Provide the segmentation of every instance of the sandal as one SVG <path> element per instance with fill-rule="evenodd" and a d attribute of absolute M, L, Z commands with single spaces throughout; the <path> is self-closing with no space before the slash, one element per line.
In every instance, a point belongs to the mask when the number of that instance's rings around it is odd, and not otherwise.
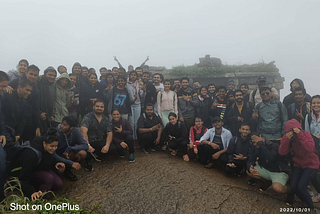
<path fill-rule="evenodd" d="M 189 160 L 189 156 L 187 154 L 183 156 L 184 161 L 188 162 Z"/>

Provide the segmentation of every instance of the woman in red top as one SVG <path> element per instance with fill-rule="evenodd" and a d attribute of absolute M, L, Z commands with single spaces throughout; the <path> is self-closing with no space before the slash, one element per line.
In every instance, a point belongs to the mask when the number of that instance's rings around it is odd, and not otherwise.
<path fill-rule="evenodd" d="M 288 154 L 291 146 L 294 155 L 293 162 L 290 186 L 293 193 L 299 197 L 301 201 L 306 202 L 309 208 L 314 209 L 314 206 L 310 195 L 308 191 L 307 192 L 307 187 L 311 180 L 315 178 L 317 174 L 319 166 L 319 158 L 316 152 L 314 141 L 310 133 L 306 131 L 302 131 L 302 127 L 298 121 L 294 119 L 288 120 L 285 125 L 285 131 L 286 133 L 283 137 L 278 151 L 280 155 L 284 155 Z"/>

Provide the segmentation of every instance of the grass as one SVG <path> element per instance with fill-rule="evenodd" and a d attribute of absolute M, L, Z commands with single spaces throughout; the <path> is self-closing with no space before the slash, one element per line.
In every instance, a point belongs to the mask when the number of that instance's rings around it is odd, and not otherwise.
<path fill-rule="evenodd" d="M 47 192 L 42 195 L 41 198 L 34 201 L 32 201 L 27 197 L 25 197 L 22 191 L 21 185 L 18 178 L 12 178 L 6 182 L 5 193 L 7 197 L 0 203 L 0 213 L 15 213 L 18 211 L 14 211 L 13 208 L 16 208 L 15 204 L 21 205 L 25 205 L 24 210 L 20 209 L 20 213 L 29 213 L 52 214 L 98 214 L 100 213 L 99 209 L 101 205 L 93 205 L 91 210 L 86 210 L 82 208 L 78 205 L 82 198 L 78 197 L 74 202 L 66 198 L 56 198 L 52 191 Z M 48 194 L 52 194 L 55 198 L 52 200 L 48 200 L 43 197 Z M 26 209 L 28 205 L 28 210 Z M 14 204 L 14 206 L 11 205 Z"/>

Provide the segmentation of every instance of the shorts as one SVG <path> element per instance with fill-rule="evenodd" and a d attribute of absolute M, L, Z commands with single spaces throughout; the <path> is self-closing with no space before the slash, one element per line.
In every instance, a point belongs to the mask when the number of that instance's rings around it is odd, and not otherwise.
<path fill-rule="evenodd" d="M 276 183 L 275 182 L 282 184 L 284 187 L 289 179 L 289 175 L 284 172 L 271 172 L 264 168 L 258 165 L 254 167 L 259 173 L 261 178 L 262 178 L 266 180 L 272 181 L 272 183 Z"/>

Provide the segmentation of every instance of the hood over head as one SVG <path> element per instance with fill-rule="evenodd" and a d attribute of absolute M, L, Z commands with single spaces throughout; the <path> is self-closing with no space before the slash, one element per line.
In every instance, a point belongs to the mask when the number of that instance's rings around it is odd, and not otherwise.
<path fill-rule="evenodd" d="M 285 125 L 285 131 L 286 133 L 292 131 L 293 128 L 300 128 L 298 129 L 302 130 L 302 127 L 300 123 L 295 119 L 290 119 L 292 120 L 288 120 Z"/>
<path fill-rule="evenodd" d="M 66 78 L 68 81 L 67 86 L 66 84 L 65 89 L 70 89 L 72 86 L 69 76 L 67 73 L 62 73 L 57 79 L 56 84 L 60 86 L 60 81 L 62 78 Z"/>
<path fill-rule="evenodd" d="M 301 88 L 305 89 L 304 84 L 302 80 L 298 78 L 295 78 L 295 79 L 291 81 L 290 86 L 290 91 L 293 92 L 292 83 L 295 82 L 293 81 L 298 82 L 298 84 L 299 84 Z"/>

